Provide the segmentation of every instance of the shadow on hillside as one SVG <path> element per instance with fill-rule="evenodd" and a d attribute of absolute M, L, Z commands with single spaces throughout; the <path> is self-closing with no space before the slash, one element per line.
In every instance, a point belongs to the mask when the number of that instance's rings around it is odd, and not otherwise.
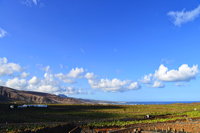
<path fill-rule="evenodd" d="M 47 122 L 75 122 L 79 121 L 86 122 L 89 120 L 94 120 L 114 118 L 118 115 L 114 113 L 109 113 L 101 111 L 101 110 L 108 109 L 119 109 L 123 107 L 118 106 L 106 105 L 49 105 L 48 108 L 36 108 L 32 107 L 28 108 L 17 108 L 11 109 L 9 108 L 9 104 L 0 104 L 0 123 L 28 123 Z"/>

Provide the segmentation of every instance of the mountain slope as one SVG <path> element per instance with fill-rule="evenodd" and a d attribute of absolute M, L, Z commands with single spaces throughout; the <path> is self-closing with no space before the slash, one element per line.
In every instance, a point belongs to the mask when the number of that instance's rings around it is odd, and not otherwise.
<path fill-rule="evenodd" d="M 80 104 L 87 103 L 79 99 L 71 98 L 68 97 L 66 98 L 51 94 L 38 92 L 26 91 L 16 90 L 11 88 L 0 86 L 0 102 L 15 102 L 32 103 L 36 103 L 57 104 Z"/>

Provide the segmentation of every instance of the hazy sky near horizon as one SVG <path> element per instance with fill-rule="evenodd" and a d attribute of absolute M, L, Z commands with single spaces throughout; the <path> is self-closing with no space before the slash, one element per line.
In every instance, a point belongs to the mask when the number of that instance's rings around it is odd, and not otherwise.
<path fill-rule="evenodd" d="M 200 101 L 200 79 L 199 75 L 200 53 L 200 0 L 138 0 L 52 0 L 0 0 L 0 85 L 6 86 L 21 90 L 25 90 L 38 91 L 57 94 L 63 94 L 74 97 L 104 100 L 123 101 Z"/>

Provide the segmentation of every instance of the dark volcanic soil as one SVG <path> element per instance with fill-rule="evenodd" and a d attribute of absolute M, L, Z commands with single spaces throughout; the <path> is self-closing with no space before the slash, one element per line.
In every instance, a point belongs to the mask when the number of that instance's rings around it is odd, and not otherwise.
<path fill-rule="evenodd" d="M 22 132 L 23 133 L 70 133 L 68 132 L 80 133 L 81 132 L 81 128 L 76 126 L 77 125 L 72 124 L 68 124 L 66 125 L 62 125 L 51 128 L 47 128 L 41 129 L 35 132 L 34 131 L 30 131 Z"/>
<path fill-rule="evenodd" d="M 181 133 L 196 133 L 200 132 L 200 119 L 191 119 L 189 120 L 179 120 L 175 121 L 158 123 L 144 124 L 137 124 L 121 128 L 117 127 L 105 128 L 94 128 L 77 126 L 76 124 L 65 124 L 57 126 L 50 128 L 50 127 L 38 130 L 34 132 L 35 131 L 25 131 L 20 133 L 156 133 L 154 132 L 161 133 L 167 133 L 165 132 L 172 133 L 178 132 Z"/>
<path fill-rule="evenodd" d="M 108 131 L 111 133 L 119 133 L 138 132 L 138 131 L 142 132 L 146 131 L 157 132 L 176 132 L 180 132 L 184 133 L 185 132 L 196 133 L 200 132 L 200 119 L 191 120 L 193 119 L 189 120 L 183 120 L 168 122 L 159 123 L 147 124 L 136 124 L 128 127 L 122 128 L 114 128 L 116 127 L 110 128 L 98 128 L 92 129 L 96 132 L 105 133 Z"/>

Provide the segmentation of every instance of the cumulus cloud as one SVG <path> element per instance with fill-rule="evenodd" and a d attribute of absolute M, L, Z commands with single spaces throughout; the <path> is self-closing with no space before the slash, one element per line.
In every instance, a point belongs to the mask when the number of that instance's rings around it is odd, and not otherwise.
<path fill-rule="evenodd" d="M 87 79 L 89 84 L 91 88 L 98 89 L 108 92 L 121 92 L 125 91 L 138 89 L 141 88 L 140 84 L 138 82 L 134 82 L 129 80 L 121 80 L 117 78 L 110 79 L 98 78 L 99 77 L 95 75 L 95 74 L 91 72 L 87 72 L 84 77 Z"/>
<path fill-rule="evenodd" d="M 159 70 L 156 70 L 154 74 L 149 74 L 143 77 L 144 78 L 140 81 L 143 83 L 148 84 L 152 84 L 152 87 L 157 88 L 161 88 L 165 87 L 164 83 L 162 82 L 186 82 L 191 81 L 191 80 L 196 78 L 199 72 L 198 65 L 194 65 L 191 67 L 190 67 L 186 64 L 181 65 L 177 70 L 174 69 L 170 70 L 165 66 L 162 64 L 161 64 L 158 69 Z"/>
<path fill-rule="evenodd" d="M 140 87 L 138 83 L 134 82 L 133 83 L 127 80 L 120 80 L 115 78 L 113 79 L 89 79 L 88 82 L 92 88 L 101 89 L 104 91 L 111 92 L 124 91 L 128 90 L 139 89 Z"/>
<path fill-rule="evenodd" d="M 38 78 L 35 76 L 34 76 L 27 82 L 32 85 L 36 85 L 39 84 L 40 81 L 39 78 Z"/>
<path fill-rule="evenodd" d="M 7 81 L 5 85 L 8 87 L 9 87 L 21 90 L 24 89 L 26 89 L 27 83 L 28 82 L 24 79 L 20 79 L 16 77 L 17 78 L 10 79 Z"/>
<path fill-rule="evenodd" d="M 59 77 L 55 74 L 52 73 L 49 66 L 47 67 L 45 67 L 45 74 L 44 72 L 43 78 L 38 78 L 37 76 L 33 76 L 28 82 L 27 89 L 28 87 L 28 90 L 43 92 L 57 94 L 63 94 L 67 95 L 76 94 L 86 94 L 84 93 L 86 92 L 81 89 L 75 87 L 71 87 L 67 86 L 66 85 L 64 80 L 58 80 Z"/>
<path fill-rule="evenodd" d="M 6 36 L 7 34 L 7 33 L 4 29 L 0 28 L 0 38 L 2 38 Z"/>
<path fill-rule="evenodd" d="M 66 75 L 71 78 L 76 78 L 80 77 L 83 72 L 84 74 L 84 69 L 82 68 L 77 68 L 77 66 L 74 70 L 74 68 Z"/>
<path fill-rule="evenodd" d="M 181 65 L 178 69 L 169 69 L 165 66 L 161 64 L 157 70 L 153 73 L 151 73 L 143 77 L 143 79 L 137 82 L 130 80 L 121 80 L 117 78 L 110 79 L 104 78 L 100 78 L 93 73 L 85 71 L 83 68 L 72 68 L 69 72 L 65 74 L 61 73 L 52 73 L 50 66 L 43 68 L 43 76 L 32 76 L 34 75 L 29 76 L 29 73 L 25 72 L 22 67 L 18 64 L 9 62 L 7 58 L 3 57 L 4 58 L 0 58 L 0 77 L 3 79 L 0 79 L 0 85 L 4 85 L 13 88 L 22 90 L 26 90 L 43 92 L 57 94 L 79 94 L 88 93 L 76 86 L 78 84 L 68 84 L 73 83 L 77 81 L 82 80 L 82 81 L 87 80 L 90 87 L 95 89 L 99 89 L 108 92 L 122 92 L 124 91 L 140 89 L 142 84 L 146 84 L 154 88 L 161 88 L 165 87 L 165 82 L 171 82 L 180 83 L 190 81 L 196 78 L 199 72 L 198 65 L 189 66 L 186 64 Z"/>
<path fill-rule="evenodd" d="M 53 75 L 50 71 L 46 72 L 45 71 L 43 78 L 41 78 L 41 79 L 36 76 L 34 76 L 29 80 L 28 80 L 26 88 L 29 90 L 41 92 L 57 94 L 64 94 L 66 95 L 71 94 L 75 94 L 86 93 L 80 89 L 78 89 L 76 88 L 63 85 L 63 83 L 57 80 L 57 76 L 56 78 L 54 73 Z"/>
<path fill-rule="evenodd" d="M 30 74 L 26 72 L 22 72 L 20 76 L 22 77 L 20 78 L 27 78 L 29 75 Z"/>
<path fill-rule="evenodd" d="M 162 82 L 158 81 L 154 81 L 153 85 L 151 86 L 154 88 L 164 88 L 165 86 Z"/>
<path fill-rule="evenodd" d="M 137 82 L 132 82 L 128 87 L 128 89 L 132 89 L 130 90 L 135 89 L 140 89 L 141 87 L 139 83 Z"/>
<path fill-rule="evenodd" d="M 18 64 L 14 63 L 10 63 L 7 58 L 3 57 L 4 58 L 0 58 L 0 76 L 1 76 L 3 80 L 0 79 L 0 85 L 9 87 L 20 90 L 36 91 L 41 92 L 57 94 L 66 94 L 64 95 L 71 94 L 82 94 L 82 93 L 86 94 L 87 93 L 83 90 L 79 88 L 75 87 L 70 87 L 64 83 L 67 79 L 64 78 L 68 78 L 68 80 L 74 80 L 77 78 L 81 78 L 83 73 L 84 73 L 84 69 L 82 68 L 74 68 L 68 73 L 64 75 L 54 74 L 51 71 L 51 70 L 50 66 L 44 67 L 42 69 L 44 73 L 42 77 L 33 76 L 29 78 L 29 73 L 25 72 L 22 67 Z M 60 78 L 64 79 L 62 80 L 58 79 Z"/>
<path fill-rule="evenodd" d="M 42 92 L 54 93 L 58 92 L 59 88 L 58 86 L 48 85 L 42 85 L 38 87 L 37 90 L 37 91 Z"/>
<path fill-rule="evenodd" d="M 75 83 L 75 80 L 71 78 L 70 78 L 66 75 L 62 73 L 57 73 L 59 74 L 55 74 L 55 78 L 56 77 L 62 81 L 66 83 L 71 83 L 69 84 Z"/>
<path fill-rule="evenodd" d="M 146 84 L 150 84 L 152 82 L 153 78 L 153 74 L 148 74 L 150 75 L 145 75 L 141 81 L 142 83 Z"/>
<path fill-rule="evenodd" d="M 88 79 L 94 79 L 95 77 L 94 73 L 91 73 L 89 72 L 85 74 L 85 78 Z"/>
<path fill-rule="evenodd" d="M 4 58 L 0 58 L 0 64 L 6 64 L 8 62 L 7 58 L 3 57 Z"/>
<path fill-rule="evenodd" d="M 17 72 L 21 72 L 22 71 L 22 67 L 18 64 L 14 63 L 9 63 L 7 59 L 8 58 L 2 57 L 4 58 L 0 58 L 0 76 L 11 75 Z"/>
<path fill-rule="evenodd" d="M 61 73 L 55 74 L 55 78 L 56 77 L 66 83 L 74 83 L 75 81 L 75 79 L 82 78 L 85 71 L 83 68 L 72 68 L 69 73 L 65 74 Z"/>
<path fill-rule="evenodd" d="M 185 23 L 192 21 L 198 17 L 199 17 L 200 13 L 200 4 L 198 7 L 190 11 L 184 11 L 186 10 L 178 11 L 171 11 L 166 14 L 171 17 L 173 20 L 174 25 L 176 26 L 180 26 Z"/>
<path fill-rule="evenodd" d="M 30 84 L 28 86 L 29 90 L 39 91 L 40 92 L 55 93 L 53 94 L 59 93 L 62 87 L 59 82 L 55 79 L 54 74 L 51 73 L 49 69 L 48 70 L 48 71 L 44 73 L 43 78 L 41 79 L 37 78 L 39 77 L 34 76 L 30 79 L 28 83 Z"/>
<path fill-rule="evenodd" d="M 156 71 L 154 76 L 159 80 L 162 81 L 171 82 L 188 81 L 192 80 L 192 79 L 196 78 L 197 74 L 199 73 L 198 66 L 199 65 L 194 65 L 191 67 L 190 67 L 186 64 L 181 65 L 178 69 L 179 70 L 168 70 L 168 68 L 163 65 L 160 65 L 159 69 L 157 70 Z"/>

